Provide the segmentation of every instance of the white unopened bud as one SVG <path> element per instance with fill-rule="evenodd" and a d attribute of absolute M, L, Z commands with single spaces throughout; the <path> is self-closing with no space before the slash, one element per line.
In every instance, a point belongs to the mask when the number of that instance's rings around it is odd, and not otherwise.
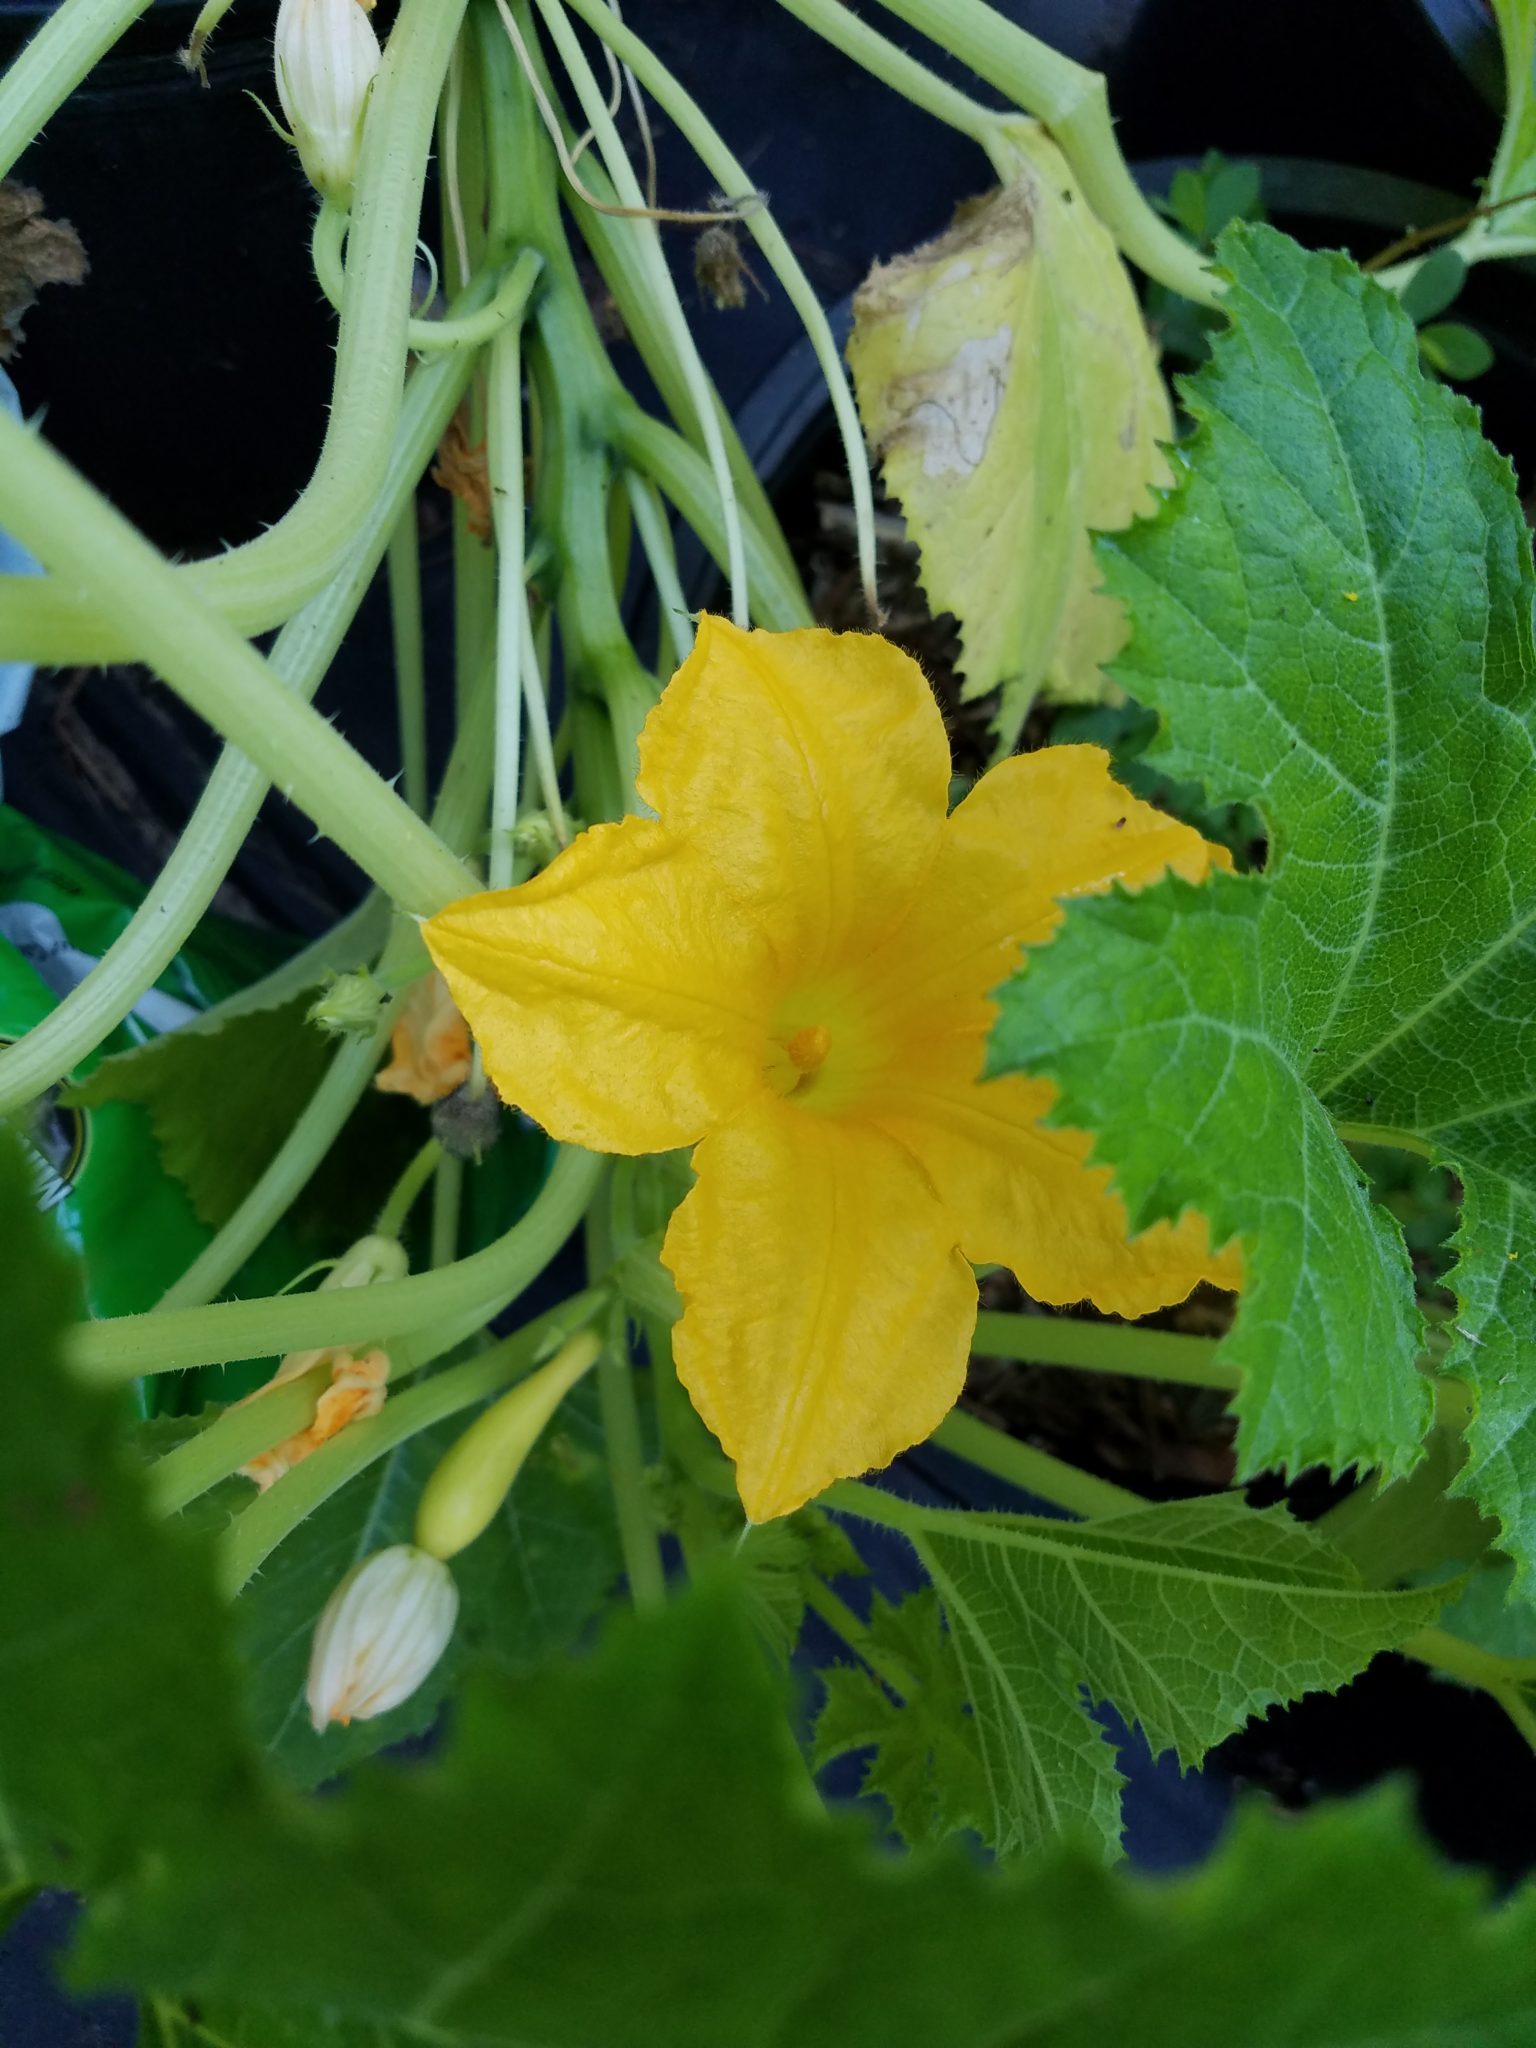
<path fill-rule="evenodd" d="M 314 1730 L 380 1715 L 409 1698 L 432 1671 L 451 1639 L 459 1607 L 456 1585 L 446 1565 L 415 1546 L 403 1544 L 382 1550 L 352 1569 L 334 1591 L 316 1626 L 307 1685 L 307 1699 Z"/>
<path fill-rule="evenodd" d="M 324 197 L 343 203 L 349 198 L 356 171 L 367 98 L 382 57 L 378 38 L 360 0 L 281 0 L 275 31 L 275 67 L 278 96 L 309 180 Z"/>

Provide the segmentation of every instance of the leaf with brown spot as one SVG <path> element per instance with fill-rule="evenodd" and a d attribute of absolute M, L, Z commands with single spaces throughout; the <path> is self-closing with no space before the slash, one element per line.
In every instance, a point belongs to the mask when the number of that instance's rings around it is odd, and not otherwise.
<path fill-rule="evenodd" d="M 48 284 L 79 284 L 87 275 L 88 261 L 79 236 L 69 222 L 49 220 L 44 213 L 41 193 L 11 180 L 0 181 L 0 362 L 10 359 L 21 345 L 21 321 L 35 303 L 39 289 Z"/>

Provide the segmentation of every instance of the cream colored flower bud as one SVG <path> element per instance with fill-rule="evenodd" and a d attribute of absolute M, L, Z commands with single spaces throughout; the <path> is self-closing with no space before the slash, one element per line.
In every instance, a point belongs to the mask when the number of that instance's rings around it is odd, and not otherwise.
<path fill-rule="evenodd" d="M 275 31 L 275 66 L 278 95 L 308 179 L 324 197 L 344 203 L 350 196 L 357 165 L 363 122 L 370 89 L 382 58 L 378 38 L 360 0 L 281 0 Z"/>
<path fill-rule="evenodd" d="M 415 1692 L 438 1662 L 452 1636 L 460 1602 L 452 1575 L 444 1563 L 411 1545 L 403 1544 L 384 1549 L 353 1568 L 335 1589 L 315 1628 L 306 1695 L 314 1728 L 320 1733 L 334 1721 L 344 1725 L 385 1713 Z"/>

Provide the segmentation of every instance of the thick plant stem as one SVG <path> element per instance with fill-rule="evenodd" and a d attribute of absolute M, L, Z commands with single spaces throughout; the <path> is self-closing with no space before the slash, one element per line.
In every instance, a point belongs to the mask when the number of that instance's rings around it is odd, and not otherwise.
<path fill-rule="evenodd" d="M 62 0 L 5 72 L 0 97 L 0 178 L 7 175 L 47 122 L 103 56 L 150 6 L 152 0 Z"/>
<path fill-rule="evenodd" d="M 1119 1514 L 1146 1506 L 1141 1496 L 1075 1468 L 957 1409 L 951 1412 L 932 1437 L 935 1444 L 1015 1486 L 1074 1514 L 1090 1517 Z"/>
<path fill-rule="evenodd" d="M 319 1364 L 305 1373 L 261 1391 L 259 1398 L 234 1404 L 184 1443 L 152 1462 L 145 1475 L 145 1498 L 151 1515 L 172 1515 L 274 1445 L 307 1428 L 313 1421 L 317 1402 L 329 1380 L 329 1369 Z"/>
<path fill-rule="evenodd" d="M 144 657 L 223 737 L 235 743 L 405 910 L 425 915 L 473 889 L 474 879 L 330 724 L 283 686 L 266 661 L 218 614 L 190 593 L 178 572 L 72 468 L 21 424 L 0 413 L 0 521 L 57 573 L 75 579 L 130 630 Z"/>
<path fill-rule="evenodd" d="M 324 440 L 312 479 L 287 514 L 254 540 L 219 556 L 171 571 L 177 601 L 189 594 L 210 606 L 243 636 L 264 631 L 289 616 L 335 574 L 382 484 L 402 393 L 411 279 L 435 110 L 466 0 L 403 0 L 370 97 L 357 174 L 332 398 Z M 0 607 L 7 657 L 58 663 L 143 659 L 161 665 L 139 614 L 117 602 L 70 557 L 54 561 L 40 548 L 33 550 L 58 573 L 43 585 L 26 578 L 0 578 Z M 8 502 L 5 524 L 17 531 Z M 9 455 L 0 470 L 9 479 Z"/>
<path fill-rule="evenodd" d="M 1241 1371 L 1219 1360 L 1219 1340 L 1124 1325 L 982 1310 L 978 1314 L 972 1354 L 1098 1372 L 1112 1373 L 1234 1392 L 1241 1386 Z"/>
<path fill-rule="evenodd" d="M 232 865 L 271 786 L 269 779 L 236 748 L 225 747 L 169 860 L 124 929 L 94 968 L 38 1025 L 0 1054 L 0 1116 L 23 1105 L 60 1080 L 122 1022 L 144 991 L 158 980 L 201 918 Z M 352 553 L 336 578 L 282 629 L 269 657 L 271 669 L 306 700 L 318 689 L 375 572 L 386 541 L 463 393 L 472 364 L 464 357 L 431 365 L 412 378 L 382 489 L 357 533 Z"/>
<path fill-rule="evenodd" d="M 743 223 L 789 298 L 809 338 L 828 389 L 847 464 L 856 524 L 860 570 L 867 608 L 874 619 L 879 609 L 875 586 L 874 511 L 867 450 L 841 356 L 821 303 L 767 205 L 760 205 L 743 214 Z M 650 92 L 727 197 L 744 198 L 755 189 L 747 172 L 689 94 L 643 40 L 627 29 L 603 0 L 566 0 Z"/>
<path fill-rule="evenodd" d="M 888 10 L 969 65 L 977 74 L 1044 123 L 1067 158 L 1089 206 L 1111 232 L 1125 256 L 1157 281 L 1203 305 L 1217 304 L 1218 284 L 1201 256 L 1160 217 L 1137 188 L 1116 142 L 1103 76 L 1071 62 L 980 0 L 881 0 Z"/>
<path fill-rule="evenodd" d="M 402 513 L 391 536 L 386 557 L 394 662 L 398 729 L 401 758 L 401 793 L 417 817 L 427 814 L 426 692 L 419 549 L 416 506 L 414 496 Z"/>
<path fill-rule="evenodd" d="M 920 109 L 990 150 L 1001 119 L 997 112 L 961 92 L 894 43 L 839 0 L 778 0 L 779 6 Z"/>
<path fill-rule="evenodd" d="M 527 1214 L 495 1243 L 447 1268 L 365 1288 L 323 1290 L 305 1295 L 238 1301 L 78 1324 L 66 1337 L 66 1352 L 77 1369 L 98 1383 L 123 1384 L 142 1374 L 326 1346 L 380 1343 L 427 1332 L 448 1319 L 463 1316 L 481 1322 L 500 1312 L 541 1271 L 577 1225 L 599 1181 L 605 1162 L 594 1155 L 563 1147 L 543 1188 Z"/>
<path fill-rule="evenodd" d="M 564 1302 L 472 1360 L 449 1369 L 388 1400 L 379 1415 L 349 1425 L 250 1504 L 235 1520 L 225 1539 L 219 1573 L 225 1592 L 233 1598 L 270 1553 L 317 1508 L 376 1460 L 425 1429 L 500 1392 L 530 1371 L 547 1343 L 569 1337 L 589 1319 L 605 1297 L 595 1292 Z"/>

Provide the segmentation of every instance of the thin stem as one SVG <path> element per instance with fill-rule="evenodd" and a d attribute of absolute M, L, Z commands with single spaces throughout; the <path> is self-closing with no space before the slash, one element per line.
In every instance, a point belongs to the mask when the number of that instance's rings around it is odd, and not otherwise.
<path fill-rule="evenodd" d="M 999 121 L 998 113 L 955 88 L 837 0 L 779 0 L 780 6 L 897 93 L 933 117 L 975 141 L 981 148 L 990 150 Z"/>
<path fill-rule="evenodd" d="M 672 643 L 672 666 L 680 666 L 692 652 L 694 637 L 691 616 L 681 584 L 669 526 L 654 485 L 632 468 L 625 468 L 623 478 L 636 531 L 655 590 L 662 641 Z M 665 661 L 664 651 L 658 650 L 658 661 Z"/>
<path fill-rule="evenodd" d="M 748 567 L 734 480 L 718 418 L 715 399 L 652 222 L 638 220 L 630 224 L 649 279 L 653 303 L 669 337 L 678 365 L 688 386 L 712 474 L 726 540 L 727 568 L 734 621 L 745 628 L 750 622 Z M 595 135 L 605 166 L 622 203 L 643 210 L 644 199 L 596 79 L 559 0 L 535 0 Z"/>
<path fill-rule="evenodd" d="M 513 833 L 517 818 L 523 702 L 522 664 L 527 625 L 527 605 L 524 578 L 525 530 L 521 329 L 515 322 L 504 330 L 491 347 L 488 386 L 488 461 L 498 558 L 494 763 L 489 854 L 489 887 L 499 891 L 511 885 L 514 858 Z"/>
<path fill-rule="evenodd" d="M 568 844 L 571 836 L 560 791 L 549 719 L 548 702 L 527 602 L 522 607 L 523 642 L 521 667 L 531 755 L 543 806 L 549 818 L 557 840 L 562 847 Z"/>
<path fill-rule="evenodd" d="M 983 1310 L 978 1314 L 972 1354 L 1038 1364 L 1125 1375 L 1234 1392 L 1241 1386 L 1241 1370 L 1219 1360 L 1219 1340 L 1125 1325 Z"/>
<path fill-rule="evenodd" d="M 630 402 L 616 405 L 607 423 L 615 449 L 663 490 L 722 570 L 728 565 L 728 548 L 706 463 L 680 434 Z M 797 576 L 782 570 L 768 540 L 751 520 L 744 522 L 744 538 L 758 622 L 777 631 L 811 623 L 811 613 Z"/>
<path fill-rule="evenodd" d="M 428 796 L 425 703 L 426 696 L 419 544 L 416 503 L 412 498 L 396 524 L 387 550 L 387 573 L 390 604 L 399 735 L 402 765 L 401 786 L 405 800 L 418 817 L 426 815 Z"/>
<path fill-rule="evenodd" d="M 605 1161 L 566 1146 L 558 1154 L 548 1180 L 524 1217 L 491 1245 L 445 1269 L 363 1288 L 323 1290 L 300 1296 L 237 1301 L 99 1320 L 74 1326 L 65 1346 L 75 1368 L 100 1384 L 122 1384 L 144 1374 L 309 1348 L 391 1342 L 426 1332 L 453 1316 L 490 1320 L 540 1273 L 576 1226 L 600 1180 Z"/>
<path fill-rule="evenodd" d="M 1375 1146 L 1406 1151 L 1433 1162 L 1437 1156 L 1432 1145 L 1417 1133 L 1406 1129 L 1345 1120 L 1335 1122 L 1334 1128 L 1337 1135 L 1345 1144 Z"/>
<path fill-rule="evenodd" d="M 434 1136 L 425 1142 L 407 1165 L 380 1211 L 374 1228 L 379 1237 L 400 1238 L 412 1208 L 444 1156 L 441 1144 Z"/>
<path fill-rule="evenodd" d="M 127 626 L 147 662 L 219 733 L 235 744 L 406 910 L 426 915 L 472 890 L 475 880 L 329 723 L 285 687 L 267 663 L 224 619 L 188 590 L 183 573 L 175 569 L 63 459 L 19 422 L 0 413 L 0 523 Z"/>
<path fill-rule="evenodd" d="M 1083 1472 L 957 1409 L 941 1423 L 932 1440 L 941 1448 L 1035 1496 L 1083 1517 L 1114 1515 L 1142 1508 L 1147 1503 L 1133 1492 Z"/>
<path fill-rule="evenodd" d="M 624 1319 L 620 1311 L 598 1368 L 599 1396 L 609 1475 L 631 1597 L 638 1611 L 654 1611 L 665 1604 L 665 1582 L 655 1525 L 647 1492 L 638 1412 L 633 1389 L 633 1370 L 624 1341 Z"/>
<path fill-rule="evenodd" d="M 811 343 L 828 390 L 843 447 L 852 492 L 861 579 L 870 617 L 880 616 L 875 581 L 874 510 L 868 456 L 857 411 L 838 347 L 818 297 L 766 204 L 743 214 L 743 222 L 792 304 Z M 566 0 L 639 79 L 682 134 L 724 194 L 741 199 L 753 194 L 753 180 L 694 100 L 648 46 L 617 19 L 604 0 Z"/>
<path fill-rule="evenodd" d="M 435 1269 L 449 1266 L 457 1258 L 464 1172 L 464 1162 L 452 1154 L 444 1154 L 439 1161 L 434 1181 L 431 1223 L 430 1265 Z"/>
<path fill-rule="evenodd" d="M 1505 1686 L 1536 1682 L 1536 1658 L 1515 1658 L 1499 1656 L 1444 1630 L 1432 1629 L 1421 1632 L 1400 1645 L 1401 1653 L 1458 1680 L 1490 1690 Z"/>
<path fill-rule="evenodd" d="M 1103 77 L 1064 57 L 980 0 L 881 0 L 887 9 L 966 63 L 984 79 L 1046 125 L 1075 173 L 1087 204 L 1114 236 L 1123 253 L 1146 273 L 1199 304 L 1216 305 L 1220 288 L 1201 256 L 1158 215 L 1135 184 L 1116 141 Z"/>
<path fill-rule="evenodd" d="M 531 1371 L 552 1332 L 567 1337 L 589 1320 L 604 1298 L 596 1293 L 564 1302 L 472 1360 L 449 1369 L 388 1400 L 378 1415 L 350 1424 L 256 1499 L 238 1516 L 225 1536 L 218 1574 L 226 1595 L 233 1598 L 269 1555 L 304 1520 L 367 1467 L 411 1437 L 502 1390 Z"/>
<path fill-rule="evenodd" d="M 403 0 L 376 77 L 363 130 L 330 409 L 314 476 L 288 513 L 255 539 L 218 556 L 169 571 L 177 612 L 188 595 L 213 608 L 243 637 L 277 625 L 326 585 L 341 564 L 382 483 L 401 402 L 412 272 L 434 113 L 466 0 Z M 0 578 L 0 613 L 5 619 L 7 655 L 61 664 L 143 659 L 159 667 L 158 639 L 143 632 L 144 610 L 120 603 L 65 555 L 63 575 L 50 579 Z M 3 524 L 18 531 L 7 494 Z M 11 483 L 12 457 L 6 454 L 0 475 Z"/>
<path fill-rule="evenodd" d="M 125 927 L 92 970 L 38 1025 L 0 1054 L 0 1116 L 16 1109 L 58 1082 L 122 1022 L 144 991 L 158 980 L 207 909 L 237 855 L 271 786 L 266 776 L 237 749 L 226 746 L 168 862 Z M 353 551 L 333 582 L 282 628 L 269 658 L 272 670 L 303 698 L 314 696 L 371 581 L 390 533 L 463 393 L 471 369 L 469 358 L 447 359 L 421 369 L 411 380 L 383 487 L 356 536 Z"/>
<path fill-rule="evenodd" d="M 540 266 L 536 259 L 531 265 L 515 266 L 503 276 L 489 302 L 473 311 L 437 319 L 411 318 L 406 325 L 407 346 L 415 354 L 424 355 L 460 349 L 476 349 L 491 341 L 511 321 L 521 318 Z M 312 261 L 318 283 L 332 308 L 341 309 L 345 271 L 341 252 L 348 230 L 348 215 L 332 201 L 326 201 L 318 214 L 312 242 Z"/>

